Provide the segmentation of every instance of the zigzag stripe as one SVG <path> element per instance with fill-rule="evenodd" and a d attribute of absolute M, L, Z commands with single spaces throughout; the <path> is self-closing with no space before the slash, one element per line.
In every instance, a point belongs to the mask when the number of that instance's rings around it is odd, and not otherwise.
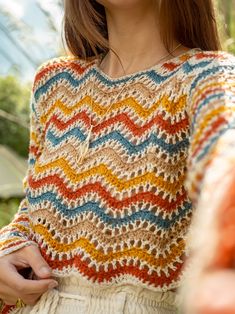
<path fill-rule="evenodd" d="M 199 162 L 209 151 L 213 145 L 226 131 L 231 129 L 235 129 L 235 118 L 231 123 L 224 128 L 223 128 L 213 136 L 207 144 L 203 149 L 200 154 L 196 157 L 196 162 Z"/>
<path fill-rule="evenodd" d="M 152 134 L 140 144 L 133 144 L 121 134 L 117 131 L 113 131 L 95 140 L 90 142 L 90 148 L 94 148 L 100 145 L 102 146 L 105 142 L 114 140 L 122 146 L 130 155 L 135 154 L 142 152 L 151 144 L 159 146 L 163 150 L 170 154 L 176 154 L 180 151 L 188 147 L 189 143 L 188 137 L 174 144 L 168 143 L 162 138 L 159 137 L 154 134 Z M 75 128 L 60 136 L 62 137 L 57 137 L 52 131 L 48 131 L 47 138 L 54 147 L 58 145 L 69 137 L 73 137 L 77 138 L 84 143 L 86 136 L 81 132 L 79 128 Z"/>
<path fill-rule="evenodd" d="M 11 244 L 20 239 L 17 237 L 13 237 L 15 236 L 11 235 L 11 238 L 4 241 L 1 241 L 0 244 L 0 249 L 4 248 L 4 249 L 9 247 L 9 244 Z"/>
<path fill-rule="evenodd" d="M 119 102 L 113 103 L 112 107 L 110 108 L 109 113 L 128 107 L 129 110 L 132 109 L 134 113 L 142 119 L 146 119 L 154 113 L 157 109 L 161 107 L 170 114 L 174 115 L 179 112 L 182 112 L 186 105 L 186 96 L 182 95 L 176 102 L 171 102 L 167 96 L 163 96 L 149 108 L 143 108 L 142 105 L 137 102 L 133 97 L 129 97 Z M 106 115 L 107 108 L 94 101 L 90 96 L 85 96 L 83 99 L 71 106 L 66 106 L 61 100 L 57 99 L 49 108 L 46 113 L 45 113 L 40 117 L 40 121 L 42 125 L 48 121 L 48 117 L 52 115 L 55 109 L 59 109 L 65 116 L 73 115 L 75 110 L 79 110 L 81 108 L 85 105 L 90 107 L 92 112 L 93 112 L 98 116 L 102 117 Z"/>
<path fill-rule="evenodd" d="M 180 176 L 178 182 L 170 183 L 169 181 L 165 181 L 160 175 L 158 178 L 154 172 L 143 174 L 135 177 L 128 180 L 123 179 L 119 179 L 116 175 L 112 173 L 112 170 L 108 168 L 105 164 L 101 164 L 86 171 L 77 173 L 73 171 L 73 170 L 63 158 L 61 158 L 44 166 L 35 165 L 35 174 L 42 173 L 46 170 L 54 168 L 61 169 L 66 179 L 70 182 L 75 184 L 90 177 L 93 177 L 97 175 L 101 176 L 107 183 L 107 184 L 115 187 L 117 191 L 121 192 L 130 188 L 137 186 L 142 183 L 149 183 L 153 186 L 158 186 L 170 193 L 175 194 L 180 188 L 185 179 L 185 174 Z M 57 179 L 58 177 L 57 175 L 49 176 L 51 181 L 48 182 L 59 183 Z M 30 176 L 29 180 L 32 185 L 36 184 L 36 181 Z M 42 184 L 47 183 L 48 179 L 45 178 L 45 182 L 38 180 L 40 187 L 41 181 Z M 62 187 L 65 188 L 64 184 Z M 95 184 L 99 184 L 98 182 Z M 98 188 L 98 186 L 95 187 Z"/>
<path fill-rule="evenodd" d="M 75 59 L 58 60 L 40 69 L 35 81 L 31 106 L 32 118 L 28 175 L 24 180 L 25 202 L 12 223 L 0 233 L 0 243 L 2 252 L 18 249 L 34 241 L 51 267 L 55 276 L 76 275 L 96 285 L 107 287 L 122 284 L 134 284 L 157 291 L 165 291 L 179 286 L 185 257 L 185 237 L 191 221 L 194 201 L 197 203 L 201 182 L 211 160 L 214 144 L 228 130 L 235 129 L 235 107 L 234 58 L 227 53 L 209 52 L 195 53 L 193 51 L 179 57 L 176 62 L 167 62 L 151 69 L 117 79 L 111 79 L 90 61 Z M 90 125 L 90 117 L 94 125 L 89 150 L 83 161 L 79 160 L 81 149 Z M 120 93 L 122 88 L 123 93 L 113 104 L 112 100 Z M 188 174 L 187 191 L 184 182 Z M 107 107 L 112 103 L 112 108 L 106 112 Z"/>
<path fill-rule="evenodd" d="M 51 73 L 56 69 L 59 68 L 63 69 L 62 66 L 65 66 L 67 72 L 68 70 L 71 75 L 75 74 L 76 75 L 82 76 L 85 72 L 86 71 L 93 66 L 96 65 L 96 60 L 87 63 L 80 59 L 76 57 L 66 56 L 67 57 L 62 57 L 54 59 L 52 59 L 48 64 L 48 62 L 43 64 L 41 68 L 37 74 L 35 78 L 35 85 L 43 78 Z M 220 56 L 217 54 L 209 53 L 208 52 L 206 56 L 204 53 L 197 52 L 194 56 L 194 58 L 198 60 L 203 59 L 203 63 L 205 59 L 210 59 L 215 57 L 219 58 Z M 163 64 L 163 69 L 173 70 L 181 65 L 181 63 L 175 63 L 171 61 Z M 186 61 L 190 59 L 190 56 L 184 55 L 186 56 L 181 56 L 180 60 L 182 61 Z M 145 72 L 147 71 L 143 71 L 141 72 Z M 184 64 L 187 65 L 187 63 Z"/>
<path fill-rule="evenodd" d="M 122 160 L 122 156 L 115 151 L 112 147 L 105 147 L 100 149 L 100 150 L 88 155 L 84 160 L 83 165 L 78 166 L 74 161 L 78 157 L 78 153 L 74 146 L 70 143 L 66 143 L 59 148 L 50 152 L 46 147 L 43 153 L 44 160 L 40 162 L 41 167 L 57 160 L 58 160 L 58 153 L 63 152 L 69 156 L 68 159 L 64 156 L 64 162 L 61 161 L 63 165 L 69 164 L 68 165 L 72 164 L 71 171 L 75 173 L 78 167 L 80 172 L 84 171 L 87 167 L 89 163 L 93 162 L 94 159 L 98 159 L 103 160 L 103 162 L 108 167 L 111 161 L 114 174 L 119 172 L 117 171 L 122 171 L 122 173 L 131 169 L 135 169 L 137 173 L 141 166 L 146 163 L 153 164 L 157 168 L 156 175 L 158 175 L 158 169 L 161 174 L 163 170 L 165 175 L 171 175 L 171 178 L 179 178 L 179 175 L 182 175 L 183 169 L 181 169 L 185 166 L 186 158 L 188 157 L 182 156 L 179 160 L 172 164 L 163 160 L 159 159 L 155 153 L 148 152 L 141 158 L 136 161 L 132 162 L 126 162 L 126 156 Z M 172 183 L 174 181 L 169 181 Z M 47 170 L 44 171 L 47 173 Z"/>
<path fill-rule="evenodd" d="M 55 176 L 49 176 L 45 178 L 34 181 L 31 177 L 29 180 L 29 185 L 31 189 L 38 189 L 38 192 L 32 191 L 32 192 L 35 197 L 39 197 L 41 194 L 40 192 L 44 191 L 46 185 L 48 185 L 48 192 L 51 188 L 53 193 L 60 192 L 60 194 L 69 201 L 78 199 L 79 198 L 84 197 L 88 194 L 91 193 L 95 194 L 110 207 L 116 206 L 116 209 L 121 207 L 125 204 L 129 204 L 131 198 L 136 196 L 140 202 L 139 196 L 138 198 L 139 193 L 134 195 L 130 197 L 126 197 L 121 200 L 111 195 L 116 193 L 110 192 L 103 187 L 100 182 L 91 183 L 87 184 L 80 188 L 75 191 L 65 186 L 62 180 Z M 165 201 L 164 197 L 155 196 L 155 194 L 151 192 L 148 193 L 154 194 L 153 195 L 150 202 L 148 196 L 147 199 L 149 202 L 154 204 L 157 201 L 158 206 L 168 205 L 168 207 L 164 208 L 168 212 L 172 210 L 174 203 L 170 200 Z M 172 198 L 176 198 L 174 202 L 178 202 L 182 197 L 182 195 L 175 197 L 176 193 L 175 192 Z M 182 194 L 183 187 L 179 185 L 178 189 L 178 193 L 181 192 Z M 131 187 L 127 190 L 125 190 L 125 193 L 131 192 L 132 188 Z M 145 198 L 141 201 L 144 201 L 146 197 Z M 171 197 L 168 196 L 169 200 Z M 137 199 L 134 200 L 137 201 Z"/>
<path fill-rule="evenodd" d="M 196 122 L 196 119 L 203 107 L 209 104 L 213 103 L 213 99 L 214 101 L 218 99 L 218 100 L 224 97 L 224 92 L 221 93 L 215 94 L 214 94 L 206 98 L 204 98 L 203 102 L 199 105 L 198 106 L 195 112 L 194 118 L 193 121 L 193 126 Z M 230 101 L 231 103 L 231 111 L 235 111 L 234 107 L 233 109 L 232 106 L 232 104 L 235 104 L 235 95 L 232 100 L 232 97 Z M 223 105 L 225 106 L 221 106 L 221 108 L 224 108 L 224 111 L 228 110 L 227 106 Z M 210 114 L 210 113 L 211 112 L 207 113 Z M 215 110 L 217 110 L 216 108 Z"/>
<path fill-rule="evenodd" d="M 198 74 L 195 79 L 194 82 L 192 82 L 190 89 L 190 94 L 195 90 L 197 85 L 200 86 L 199 82 L 201 81 L 199 80 L 206 80 L 207 76 L 209 81 L 213 74 L 215 74 L 219 75 L 219 74 L 222 69 L 222 73 L 226 70 L 228 70 L 228 74 L 231 69 L 231 65 L 227 65 L 223 64 L 225 65 L 220 66 L 222 65 L 216 67 L 212 67 L 211 69 L 206 68 L 206 70 Z"/>
<path fill-rule="evenodd" d="M 198 122 L 197 130 L 195 130 L 193 140 L 191 144 L 193 149 L 201 138 L 206 128 L 207 130 L 209 125 L 211 128 L 212 123 L 211 119 L 212 120 L 216 117 L 217 117 L 224 120 L 224 122 L 228 122 L 226 121 L 226 117 L 228 120 L 228 116 L 231 117 L 231 113 L 234 112 L 235 114 L 235 107 L 230 109 L 230 111 L 228 115 L 228 110 L 226 106 L 221 106 L 217 108 L 216 108 L 213 110 L 212 110 L 206 114 L 205 113 L 202 120 L 199 124 Z"/>
<path fill-rule="evenodd" d="M 18 234 L 19 232 L 19 231 L 25 234 L 28 234 L 29 232 L 28 219 L 21 219 L 17 221 L 14 221 L 14 223 L 11 223 L 9 227 L 10 227 L 9 230 L 12 234 L 13 233 L 16 231 Z M 3 234 L 8 230 L 6 229 L 5 229 Z M 27 224 L 24 223 L 27 222 Z"/>
<path fill-rule="evenodd" d="M 78 255 L 68 260 L 67 258 L 63 258 L 63 256 L 61 260 L 52 260 L 50 256 L 47 254 L 45 249 L 41 250 L 42 255 L 48 264 L 52 264 L 54 269 L 61 270 L 65 271 L 67 273 L 74 268 L 81 274 L 87 278 L 92 279 L 101 283 L 105 283 L 107 286 L 107 283 L 112 281 L 113 278 L 116 278 L 123 274 L 130 274 L 137 278 L 142 282 L 151 285 L 159 287 L 167 286 L 178 279 L 180 273 L 184 263 L 175 262 L 175 270 L 171 270 L 169 267 L 169 274 L 166 274 L 162 271 L 159 276 L 157 272 L 149 273 L 149 268 L 141 268 L 141 270 L 138 266 L 128 265 L 121 265 L 117 260 L 115 267 L 110 264 L 108 271 L 100 269 L 97 271 L 92 267 L 90 267 L 87 261 L 82 261 L 82 256 Z"/>
<path fill-rule="evenodd" d="M 110 263 L 115 260 L 119 260 L 128 257 L 137 258 L 142 261 L 144 261 L 151 266 L 157 268 L 159 267 L 164 268 L 181 256 L 183 251 L 185 247 L 185 242 L 182 240 L 179 241 L 177 245 L 172 243 L 170 252 L 164 257 L 160 257 L 156 258 L 150 254 L 144 249 L 136 247 L 123 249 L 116 252 L 110 252 L 105 254 L 101 251 L 96 249 L 95 245 L 87 239 L 82 237 L 75 241 L 71 243 L 67 244 L 58 242 L 50 233 L 47 228 L 41 225 L 32 225 L 32 228 L 35 234 L 43 236 L 42 240 L 46 246 L 50 247 L 50 248 L 59 253 L 68 253 L 72 254 L 74 250 L 80 248 L 86 252 L 93 260 L 99 264 Z"/>
<path fill-rule="evenodd" d="M 22 236 L 21 238 L 17 237 L 16 238 L 12 238 L 12 241 L 9 243 L 5 245 L 6 244 L 3 244 L 1 250 L 4 250 L 6 253 L 10 248 L 14 247 L 14 252 L 16 248 L 16 251 L 18 246 L 19 249 L 23 247 L 24 246 L 19 246 L 22 244 L 28 242 L 28 240 L 22 239 Z M 2 314 L 2 312 L 0 313 Z"/>
<path fill-rule="evenodd" d="M 156 245 L 164 248 L 162 249 L 167 249 L 166 245 L 162 246 L 167 241 L 156 234 L 157 229 L 152 226 L 150 230 L 141 226 L 134 226 L 132 230 L 127 230 L 125 226 L 124 229 L 120 228 L 120 235 L 114 234 L 113 236 L 110 230 L 101 229 L 100 226 L 97 226 L 97 222 L 93 222 L 89 217 L 73 224 L 74 225 L 62 226 L 61 221 L 58 221 L 54 213 L 50 212 L 46 209 L 39 209 L 32 212 L 32 219 L 37 222 L 42 217 L 46 218 L 48 223 L 51 227 L 51 230 L 56 230 L 56 233 L 60 233 L 62 240 L 65 236 L 69 239 L 73 239 L 73 234 L 79 235 L 88 234 L 92 235 L 92 240 L 97 240 L 98 245 L 102 245 L 113 248 L 118 245 L 123 245 L 124 242 L 129 242 L 133 240 L 137 242 L 140 238 L 143 245 L 147 244 Z M 188 221 L 184 220 L 181 226 L 177 228 L 173 228 L 169 230 L 168 237 L 170 239 L 178 236 L 178 232 L 187 226 Z"/>
<path fill-rule="evenodd" d="M 198 115 L 201 110 L 206 104 L 208 100 L 215 98 L 216 95 L 219 101 L 222 95 L 223 95 L 228 92 L 227 86 L 230 90 L 231 92 L 233 87 L 235 87 L 235 83 L 231 83 L 227 82 L 225 83 L 219 82 L 207 84 L 209 83 L 207 82 L 206 86 L 195 91 L 192 100 L 194 113 L 193 116 L 193 122 L 194 124 L 197 119 Z M 212 80 L 211 76 L 209 80 Z M 210 97 L 207 96 L 211 95 L 210 96 Z M 232 97 L 232 92 L 231 95 Z"/>
<path fill-rule="evenodd" d="M 219 118 L 212 122 L 210 127 L 206 132 L 205 130 L 204 136 L 201 137 L 197 144 L 197 148 L 195 143 L 194 146 L 192 149 L 193 152 L 192 157 L 193 159 L 202 149 L 203 145 L 207 143 L 208 139 L 214 135 L 214 132 L 218 132 L 218 130 L 221 126 L 225 125 L 226 121 L 227 120 L 223 117 L 217 117 Z"/>
<path fill-rule="evenodd" d="M 0 230 L 0 236 L 5 234 L 6 232 L 14 230 L 13 227 L 16 227 L 17 230 L 19 225 L 21 227 L 19 228 L 24 228 L 19 230 L 28 232 L 27 225 L 25 224 L 29 221 L 28 216 L 21 214 L 21 216 L 14 220 L 14 224 L 13 222 L 10 224 L 1 229 Z"/>
<path fill-rule="evenodd" d="M 116 199 L 103 189 L 103 190 L 98 186 L 93 187 L 92 184 L 89 184 L 83 188 L 79 189 L 79 196 L 81 197 L 94 190 L 95 193 L 101 196 L 102 204 L 104 200 L 106 204 L 117 212 L 117 210 L 121 210 L 131 205 L 137 204 L 140 202 L 149 202 L 151 205 L 160 207 L 165 212 L 174 212 L 179 205 L 186 199 L 185 191 L 183 190 L 181 194 L 174 200 L 169 201 L 168 199 L 165 199 L 159 195 L 156 195 L 152 192 L 145 192 L 139 193 L 121 200 Z M 55 197 L 55 191 L 49 191 L 46 193 L 42 192 L 38 194 L 32 192 L 30 197 L 37 200 L 38 203 L 41 198 L 42 201 L 48 199 L 50 200 L 49 196 L 51 195 L 53 200 Z M 63 191 L 63 197 L 67 196 L 69 201 L 74 201 L 78 195 L 78 193 L 72 195 L 68 193 L 67 195 Z M 64 207 L 69 211 L 74 211 L 74 207 L 77 203 L 71 208 Z M 93 202 L 89 204 L 97 204 Z M 60 201 L 63 203 L 63 200 Z"/>
<path fill-rule="evenodd" d="M 27 196 L 31 204 L 34 205 L 40 204 L 41 202 L 46 201 L 50 202 L 65 218 L 71 218 L 75 217 L 79 214 L 92 212 L 103 222 L 114 227 L 120 227 L 134 222 L 137 220 L 147 221 L 157 226 L 162 229 L 167 229 L 171 227 L 191 210 L 192 206 L 191 204 L 185 201 L 182 205 L 182 208 L 177 208 L 178 213 L 173 212 L 171 219 L 167 218 L 163 218 L 163 213 L 159 213 L 158 217 L 155 213 L 148 210 L 142 210 L 134 213 L 128 216 L 115 218 L 105 213 L 106 208 L 102 207 L 99 202 L 88 202 L 82 206 L 74 207 L 73 209 L 69 209 L 67 206 L 62 203 L 63 200 L 56 195 L 50 192 L 45 192 L 39 197 L 34 197 L 29 194 Z"/>
<path fill-rule="evenodd" d="M 101 86 L 101 83 L 96 80 L 94 81 L 88 81 L 83 85 L 79 89 L 79 95 L 87 95 L 87 90 L 98 90 L 104 100 L 110 99 L 110 96 L 118 95 L 120 91 L 120 87 L 118 86 L 112 90 L 111 90 L 105 86 Z M 52 100 L 57 98 L 58 94 L 57 92 L 59 89 L 60 95 L 65 95 L 67 100 L 68 100 L 70 104 L 77 101 L 77 94 L 72 86 L 63 84 L 61 85 L 55 86 L 48 91 L 46 99 L 51 103 Z M 140 81 L 135 82 L 130 82 L 126 88 L 123 88 L 123 92 L 128 89 L 138 89 L 138 90 L 144 98 L 154 99 L 155 95 L 159 95 L 162 90 L 162 84 L 161 87 L 156 86 L 155 88 L 150 88 L 145 84 Z M 163 83 L 163 87 L 170 83 L 171 81 L 175 81 L 175 79 L 173 76 L 169 81 L 164 84 Z"/>
<path fill-rule="evenodd" d="M 37 102 L 40 96 L 47 93 L 50 88 L 54 85 L 58 84 L 60 80 L 68 81 L 64 84 L 69 84 L 75 88 L 79 88 L 79 86 L 83 85 L 85 81 L 90 80 L 94 76 L 103 84 L 109 87 L 113 87 L 122 84 L 120 83 L 124 83 L 129 79 L 123 78 L 115 81 L 111 81 L 102 76 L 94 67 L 91 67 L 89 71 L 85 73 L 82 77 L 76 78 L 70 73 L 66 71 L 55 74 L 53 77 L 46 81 L 44 85 L 35 90 L 35 98 Z M 144 73 L 139 73 L 133 76 L 133 80 L 137 80 L 140 76 L 142 78 L 144 74 L 148 79 L 157 85 L 165 82 L 177 72 L 181 70 L 186 74 L 189 74 L 197 69 L 202 68 L 211 63 L 211 60 L 207 61 L 203 61 L 199 63 L 195 64 L 191 64 L 187 61 L 180 67 L 174 71 L 164 75 L 160 75 L 153 70 L 147 71 Z"/>
<path fill-rule="evenodd" d="M 55 70 L 61 68 L 61 65 L 66 66 L 66 69 L 71 70 L 72 70 L 78 74 L 81 75 L 94 64 L 93 62 L 89 63 L 84 63 L 84 66 L 80 63 L 75 62 L 80 60 L 76 57 L 67 56 L 65 57 L 61 57 L 50 60 L 49 62 L 43 63 L 35 77 L 35 87 L 41 80 L 41 79 L 45 77 L 51 73 Z"/>
<path fill-rule="evenodd" d="M 130 117 L 125 113 L 120 113 L 113 117 L 108 118 L 107 120 L 102 122 L 94 127 L 93 128 L 93 133 L 98 134 L 102 132 L 106 128 L 113 125 L 121 123 L 122 127 L 127 129 L 131 132 L 133 136 L 137 136 L 140 137 L 154 125 L 157 125 L 160 130 L 168 132 L 167 134 L 173 135 L 186 130 L 188 126 L 188 118 L 185 118 L 178 122 L 170 123 L 164 119 L 163 115 L 159 114 L 155 117 L 145 124 L 141 126 L 132 121 Z M 67 121 L 60 119 L 57 114 L 53 114 L 46 124 L 45 129 L 45 134 L 49 126 L 53 126 L 60 131 L 63 131 L 68 128 L 72 125 L 77 123 L 80 119 L 88 128 L 89 126 L 89 117 L 85 111 L 83 111 L 78 113 Z M 90 124 L 95 125 L 95 121 Z"/>

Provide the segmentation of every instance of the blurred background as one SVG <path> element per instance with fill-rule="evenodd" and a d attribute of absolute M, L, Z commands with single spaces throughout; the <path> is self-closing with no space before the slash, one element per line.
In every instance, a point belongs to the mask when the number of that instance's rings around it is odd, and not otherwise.
<path fill-rule="evenodd" d="M 16 211 L 23 196 L 22 183 L 27 167 L 27 158 L 29 135 L 29 103 L 30 91 L 35 71 L 40 64 L 50 58 L 65 54 L 61 38 L 61 34 L 63 15 L 63 11 L 62 0 L 0 0 L 0 228 L 9 222 Z M 215 0 L 219 25 L 220 34 L 223 45 L 223 49 L 235 54 L 235 0 Z"/>

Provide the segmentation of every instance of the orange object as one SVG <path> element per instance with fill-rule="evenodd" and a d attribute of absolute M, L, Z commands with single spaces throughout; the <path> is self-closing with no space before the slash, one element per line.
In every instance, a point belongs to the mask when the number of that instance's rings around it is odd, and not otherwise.
<path fill-rule="evenodd" d="M 232 181 L 229 185 L 227 190 L 219 207 L 217 219 L 218 219 L 217 225 L 218 239 L 216 250 L 215 257 L 213 261 L 213 266 L 217 268 L 234 268 L 235 264 L 235 176 L 234 174 Z"/>

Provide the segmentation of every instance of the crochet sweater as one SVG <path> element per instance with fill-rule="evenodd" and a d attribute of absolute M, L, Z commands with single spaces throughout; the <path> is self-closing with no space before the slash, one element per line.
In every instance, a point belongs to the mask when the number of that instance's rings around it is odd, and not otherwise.
<path fill-rule="evenodd" d="M 184 274 L 183 264 L 187 255 L 186 239 L 193 213 L 203 192 L 203 183 L 210 163 L 215 157 L 219 143 L 229 129 L 233 129 L 235 124 L 235 59 L 231 54 L 220 51 L 205 51 L 195 48 L 168 61 L 123 77 L 112 78 L 99 69 L 97 59 L 87 60 L 67 56 L 53 59 L 38 68 L 34 82 L 31 101 L 31 126 L 28 170 L 24 182 L 25 196 L 12 223 L 0 231 L 0 255 L 5 255 L 31 244 L 38 245 L 44 258 L 52 268 L 55 276 L 76 275 L 95 285 L 109 286 L 129 283 L 158 291 L 165 291 L 179 287 Z M 78 163 L 80 145 L 87 138 L 90 122 L 94 125 L 87 155 Z"/>

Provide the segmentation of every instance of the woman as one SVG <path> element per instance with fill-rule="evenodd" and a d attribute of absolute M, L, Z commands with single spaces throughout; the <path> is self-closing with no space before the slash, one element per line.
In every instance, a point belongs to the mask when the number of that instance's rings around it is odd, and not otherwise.
<path fill-rule="evenodd" d="M 57 58 L 42 65 L 37 71 L 33 88 L 31 106 L 31 130 L 28 173 L 25 182 L 26 195 L 13 222 L 1 231 L 0 295 L 5 303 L 4 313 L 177 313 L 180 300 L 176 291 L 184 277 L 183 267 L 187 250 L 185 243 L 192 215 L 203 192 L 202 184 L 218 141 L 232 126 L 234 115 L 229 102 L 235 75 L 235 64 L 233 56 L 220 50 L 212 1 L 167 0 L 161 1 L 123 0 L 65 1 L 65 39 L 73 56 Z M 28 267 L 33 268 L 26 280 L 19 272 Z"/>

